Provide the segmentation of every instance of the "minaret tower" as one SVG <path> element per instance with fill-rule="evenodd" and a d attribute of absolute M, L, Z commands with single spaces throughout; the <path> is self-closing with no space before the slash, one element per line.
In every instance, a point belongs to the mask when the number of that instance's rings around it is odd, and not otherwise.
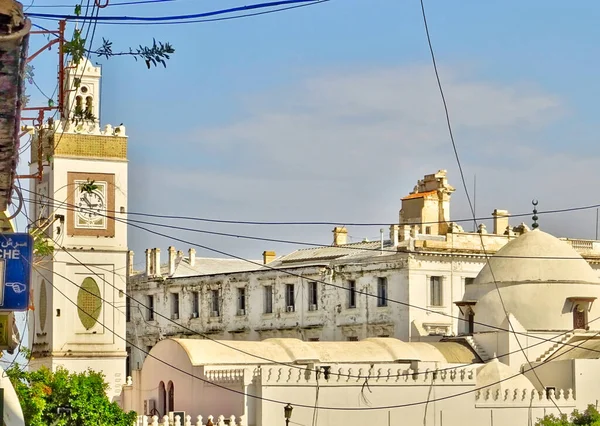
<path fill-rule="evenodd" d="M 89 368 L 103 372 L 110 386 L 109 397 L 117 399 L 125 380 L 126 347 L 124 339 L 126 334 L 125 311 L 125 279 L 127 255 L 127 228 L 125 223 L 127 206 L 127 139 L 125 126 L 99 125 L 101 68 L 84 59 L 77 65 L 71 64 L 65 70 L 62 119 L 48 122 L 34 137 L 32 145 L 31 172 L 36 173 L 38 169 L 38 143 L 42 144 L 43 177 L 34 185 L 35 198 L 29 210 L 33 226 L 44 229 L 49 243 L 54 246 L 54 254 L 37 260 L 32 278 L 34 310 L 29 322 L 31 346 L 34 358 L 30 365 L 34 369 L 44 365 L 54 370 L 61 366 L 73 372 L 82 372 Z"/>

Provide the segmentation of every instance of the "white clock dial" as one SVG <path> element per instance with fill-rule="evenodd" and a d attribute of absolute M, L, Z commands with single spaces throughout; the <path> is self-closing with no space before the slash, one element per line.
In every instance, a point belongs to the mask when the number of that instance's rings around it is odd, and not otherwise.
<path fill-rule="evenodd" d="M 101 229 L 106 227 L 106 183 L 102 182 L 95 183 L 96 189 L 91 191 L 79 190 L 75 204 L 77 209 L 76 214 L 76 227 L 81 228 L 88 228 Z"/>

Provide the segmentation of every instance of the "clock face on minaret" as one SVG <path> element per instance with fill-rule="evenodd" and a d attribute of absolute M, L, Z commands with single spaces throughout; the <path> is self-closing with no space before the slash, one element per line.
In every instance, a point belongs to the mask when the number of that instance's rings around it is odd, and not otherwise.
<path fill-rule="evenodd" d="M 67 231 L 69 235 L 78 236 L 114 236 L 114 203 L 115 191 L 113 174 L 68 172 L 69 198 L 68 202 L 70 207 L 68 215 Z"/>

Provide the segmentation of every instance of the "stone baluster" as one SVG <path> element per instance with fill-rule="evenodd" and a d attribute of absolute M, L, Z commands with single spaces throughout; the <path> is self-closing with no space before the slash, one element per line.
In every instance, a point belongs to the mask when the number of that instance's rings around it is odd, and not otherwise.
<path fill-rule="evenodd" d="M 196 426 L 203 426 L 202 420 L 203 422 L 203 417 L 200 415 L 197 416 Z"/>
<path fill-rule="evenodd" d="M 168 415 L 164 415 L 166 416 L 163 416 L 162 421 L 163 419 L 161 426 L 170 426 L 169 422 L 169 418 Z"/>
<path fill-rule="evenodd" d="M 142 416 L 141 417 L 141 426 L 148 426 L 148 416 L 144 415 Z"/>
<path fill-rule="evenodd" d="M 571 387 L 569 390 L 568 388 L 567 396 L 567 400 L 573 400 L 574 398 L 573 390 Z"/>
<path fill-rule="evenodd" d="M 561 389 L 559 390 L 558 399 L 563 400 L 565 399 L 565 394 L 564 389 Z"/>
<path fill-rule="evenodd" d="M 181 421 L 181 416 L 177 415 L 176 415 L 174 419 L 174 426 L 182 426 Z"/>
<path fill-rule="evenodd" d="M 237 424 L 236 421 L 236 417 L 233 415 L 231 415 L 229 419 L 229 425 L 231 426 L 235 426 Z"/>
<path fill-rule="evenodd" d="M 225 417 L 222 415 L 221 414 L 218 418 L 218 421 L 217 426 L 225 426 Z"/>
<path fill-rule="evenodd" d="M 246 418 L 246 415 L 241 415 L 239 418 L 239 426 L 248 426 Z"/>
<path fill-rule="evenodd" d="M 185 421 L 184 426 L 193 426 L 192 423 L 192 417 L 189 415 L 188 415 L 185 417 Z"/>
<path fill-rule="evenodd" d="M 158 415 L 157 417 L 156 415 L 152 417 L 152 422 L 151 426 L 159 426 L 159 420 Z"/>

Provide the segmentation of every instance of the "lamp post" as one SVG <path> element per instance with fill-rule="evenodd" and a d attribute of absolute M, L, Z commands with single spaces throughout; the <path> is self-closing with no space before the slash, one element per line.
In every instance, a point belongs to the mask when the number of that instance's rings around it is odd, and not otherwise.
<path fill-rule="evenodd" d="M 290 419 L 292 415 L 293 408 L 291 404 L 288 403 L 284 408 L 284 416 L 286 420 L 286 426 L 289 426 Z"/>

